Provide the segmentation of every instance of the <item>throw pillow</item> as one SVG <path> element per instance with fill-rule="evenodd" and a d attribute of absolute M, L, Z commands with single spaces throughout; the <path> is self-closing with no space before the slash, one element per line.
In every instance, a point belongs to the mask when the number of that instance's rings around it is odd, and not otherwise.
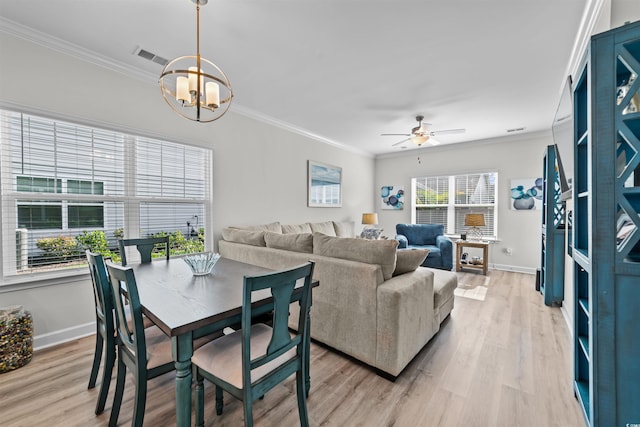
<path fill-rule="evenodd" d="M 351 221 L 336 222 L 334 221 L 333 223 L 335 231 L 336 236 L 341 237 L 355 237 L 355 222 Z"/>
<path fill-rule="evenodd" d="M 295 234 L 306 233 L 312 233 L 311 226 L 307 223 L 302 224 L 286 225 L 284 223 L 282 226 L 282 233 L 290 234 L 291 233 Z"/>
<path fill-rule="evenodd" d="M 429 250 L 425 249 L 407 249 L 403 250 L 398 250 L 397 255 L 395 271 L 393 272 L 393 276 L 395 276 L 414 271 L 422 264 L 428 255 Z"/>
<path fill-rule="evenodd" d="M 288 250 L 297 252 L 312 253 L 313 251 L 313 239 L 312 234 L 308 233 L 294 234 L 283 234 L 270 232 L 266 232 L 264 237 L 267 247 L 272 248 Z"/>
<path fill-rule="evenodd" d="M 371 264 L 376 264 L 381 266 L 384 280 L 390 279 L 395 269 L 396 259 L 396 249 L 398 244 L 398 240 L 369 240 L 354 238 L 347 238 L 327 236 L 320 233 L 313 233 L 313 253 L 315 254 L 361 262 Z"/>
<path fill-rule="evenodd" d="M 256 246 L 266 246 L 264 235 L 265 235 L 265 231 L 256 231 L 244 230 L 233 228 L 224 228 L 222 231 L 222 235 L 224 240 Z"/>
<path fill-rule="evenodd" d="M 311 229 L 313 233 L 317 232 L 330 236 L 336 236 L 336 234 L 333 223 L 332 221 L 324 221 L 326 222 L 314 223 L 309 223 Z"/>

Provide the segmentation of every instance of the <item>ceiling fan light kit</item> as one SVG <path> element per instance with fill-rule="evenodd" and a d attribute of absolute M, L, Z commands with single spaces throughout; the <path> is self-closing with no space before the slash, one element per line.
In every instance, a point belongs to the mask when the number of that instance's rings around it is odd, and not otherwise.
<path fill-rule="evenodd" d="M 407 141 L 411 141 L 420 147 L 426 142 L 429 141 L 431 145 L 439 145 L 439 142 L 432 137 L 437 134 L 445 134 L 464 133 L 466 129 L 453 129 L 438 131 L 431 131 L 429 128 L 430 124 L 422 121 L 424 120 L 424 116 L 418 114 L 415 118 L 418 122 L 418 126 L 412 128 L 410 134 L 381 134 L 381 136 L 404 136 L 409 137 L 391 145 L 395 147 L 402 144 Z"/>
<path fill-rule="evenodd" d="M 223 116 L 229 109 L 233 95 L 232 89 L 229 80 L 224 72 L 216 64 L 200 56 L 200 6 L 207 4 L 208 0 L 192 0 L 196 5 L 196 55 L 178 57 L 170 61 L 163 70 L 159 79 L 160 88 L 164 99 L 176 113 L 190 120 L 201 122 L 211 122 Z"/>

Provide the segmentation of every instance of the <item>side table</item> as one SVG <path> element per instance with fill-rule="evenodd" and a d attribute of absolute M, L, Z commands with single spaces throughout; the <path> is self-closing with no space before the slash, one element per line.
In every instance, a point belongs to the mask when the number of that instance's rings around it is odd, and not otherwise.
<path fill-rule="evenodd" d="M 487 275 L 489 259 L 488 253 L 489 243 L 484 241 L 476 241 L 458 240 L 454 243 L 456 243 L 457 252 L 456 261 L 456 271 L 461 271 L 462 268 L 471 268 L 482 269 L 484 275 Z M 479 248 L 483 248 L 483 256 L 481 264 L 470 264 L 468 260 L 466 264 L 462 264 L 461 261 L 462 254 L 465 247 Z"/>

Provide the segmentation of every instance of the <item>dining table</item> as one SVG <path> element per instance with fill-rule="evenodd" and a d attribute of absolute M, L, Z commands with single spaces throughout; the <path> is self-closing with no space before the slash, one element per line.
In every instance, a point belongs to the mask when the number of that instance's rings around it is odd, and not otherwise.
<path fill-rule="evenodd" d="M 260 275 L 273 272 L 274 270 L 225 258 L 220 258 L 209 275 L 195 276 L 181 257 L 173 257 L 167 260 L 160 260 L 132 266 L 136 280 L 143 313 L 172 340 L 172 355 L 175 365 L 176 425 L 183 427 L 191 426 L 191 408 L 192 374 L 191 358 L 193 354 L 193 340 L 209 334 L 218 333 L 227 327 L 240 324 L 241 320 L 244 276 Z M 264 315 L 273 309 L 273 301 L 269 288 L 253 294 L 252 301 L 252 310 L 257 315 Z M 309 366 L 309 352 L 310 340 L 307 335 L 306 344 L 306 393 L 308 394 L 310 385 Z M 291 302 L 300 301 L 303 292 L 294 290 Z M 312 287 L 319 285 L 318 281 L 312 281 Z M 296 287 L 301 288 L 302 282 Z"/>

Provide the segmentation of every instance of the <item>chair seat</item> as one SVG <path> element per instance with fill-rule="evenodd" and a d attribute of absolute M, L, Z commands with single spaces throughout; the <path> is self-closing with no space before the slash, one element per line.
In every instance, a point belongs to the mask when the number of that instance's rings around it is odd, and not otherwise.
<path fill-rule="evenodd" d="M 192 362 L 204 371 L 208 372 L 239 389 L 242 389 L 242 331 L 239 330 L 208 343 L 195 351 L 192 358 Z M 264 324 L 256 324 L 251 327 L 251 359 L 255 358 L 266 353 L 267 347 L 272 335 L 272 329 Z M 296 356 L 296 348 L 292 349 L 270 362 L 252 371 L 251 383 L 254 383 L 273 370 Z"/>
<path fill-rule="evenodd" d="M 145 329 L 145 338 L 147 346 L 147 368 L 150 369 L 172 362 L 173 360 L 172 356 L 171 339 L 156 326 L 154 325 Z M 195 350 L 212 341 L 212 336 L 205 336 L 194 341 L 193 344 Z"/>

